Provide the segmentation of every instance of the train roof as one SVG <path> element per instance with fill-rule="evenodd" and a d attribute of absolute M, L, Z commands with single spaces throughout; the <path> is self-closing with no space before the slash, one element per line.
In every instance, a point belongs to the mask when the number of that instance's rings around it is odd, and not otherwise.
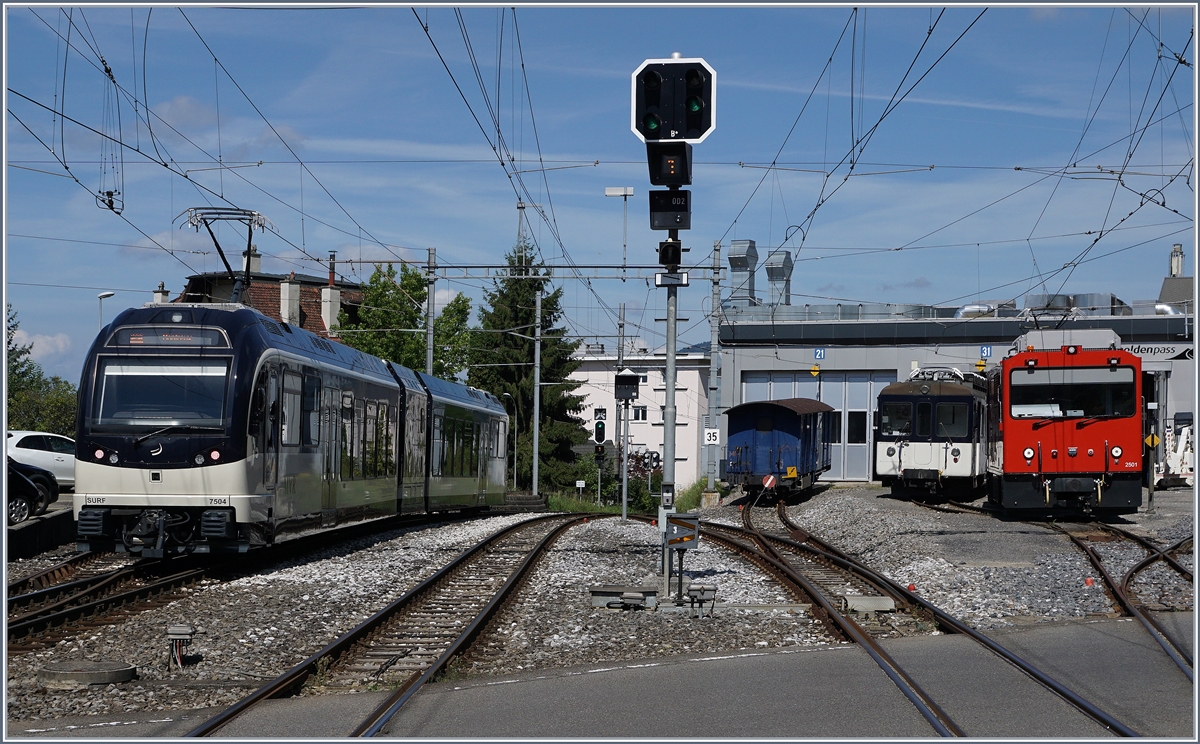
<path fill-rule="evenodd" d="M 406 388 L 425 394 L 425 390 L 416 372 L 411 369 L 389 361 L 386 363 L 388 368 L 399 383 Z"/>
<path fill-rule="evenodd" d="M 781 408 L 797 414 L 803 414 L 834 411 L 831 406 L 819 401 L 807 398 L 792 398 L 791 399 L 760 401 L 748 402 L 730 408 L 724 413 L 729 416 L 738 413 L 748 412 L 757 408 Z"/>
<path fill-rule="evenodd" d="M 384 362 L 377 358 L 339 342 L 332 342 L 298 326 L 275 321 L 253 308 L 239 303 L 180 303 L 158 304 L 150 303 L 140 308 L 131 308 L 121 312 L 103 332 L 106 339 L 117 327 L 166 325 L 219 327 L 229 334 L 231 343 L 236 343 L 235 337 L 239 331 L 252 330 L 269 347 L 292 352 L 318 362 L 350 370 L 362 374 L 392 381 Z"/>
<path fill-rule="evenodd" d="M 416 372 L 420 379 L 428 388 L 431 394 L 437 398 L 445 400 L 450 400 L 461 405 L 484 410 L 500 415 L 507 416 L 507 411 L 495 396 L 487 392 L 468 386 L 434 377 L 422 372 Z"/>
<path fill-rule="evenodd" d="M 889 384 L 880 391 L 879 396 L 911 396 L 918 397 L 922 396 L 937 397 L 984 395 L 986 391 L 979 386 L 969 382 L 947 381 L 911 380 Z"/>

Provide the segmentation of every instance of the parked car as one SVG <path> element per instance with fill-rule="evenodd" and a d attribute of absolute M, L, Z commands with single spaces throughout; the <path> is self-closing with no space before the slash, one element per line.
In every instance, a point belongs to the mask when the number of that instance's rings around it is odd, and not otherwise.
<path fill-rule="evenodd" d="M 53 472 L 39 467 L 20 462 L 10 457 L 8 458 L 10 470 L 15 470 L 32 484 L 37 492 L 31 503 L 33 514 L 38 515 L 45 513 L 49 505 L 57 501 L 60 494 L 60 487 Z"/>
<path fill-rule="evenodd" d="M 40 497 L 37 487 L 15 467 L 15 461 L 8 457 L 7 484 L 8 516 L 8 525 L 14 525 L 26 521 L 33 513 Z"/>
<path fill-rule="evenodd" d="M 51 471 L 62 488 L 73 489 L 75 480 L 75 442 L 70 438 L 52 433 L 31 431 L 10 431 L 8 435 L 8 447 L 7 454 L 19 462 L 35 466 Z"/>

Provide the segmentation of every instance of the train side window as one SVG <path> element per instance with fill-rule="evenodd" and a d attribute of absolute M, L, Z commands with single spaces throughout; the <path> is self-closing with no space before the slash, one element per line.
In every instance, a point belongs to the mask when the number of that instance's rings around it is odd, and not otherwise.
<path fill-rule="evenodd" d="M 263 423 L 266 415 L 268 374 L 264 369 L 260 374 L 251 398 L 251 405 L 248 420 L 248 435 L 257 439 L 262 437 L 263 429 Z M 262 442 L 260 438 L 258 443 L 261 448 Z"/>
<path fill-rule="evenodd" d="M 444 418 L 440 415 L 435 415 L 433 419 L 432 445 L 431 462 L 431 475 L 440 476 L 443 474 L 444 451 Z"/>
<path fill-rule="evenodd" d="M 847 444 L 865 444 L 867 441 L 867 411 L 849 411 L 847 415 Z"/>
<path fill-rule="evenodd" d="M 341 472 L 341 480 L 353 480 L 353 468 L 352 445 L 354 437 L 354 427 L 353 410 L 354 402 L 352 393 L 346 391 L 342 396 L 341 409 L 342 435 L 340 444 Z"/>
<path fill-rule="evenodd" d="M 968 431 L 968 413 L 969 409 L 967 403 L 956 403 L 938 402 L 937 407 L 937 427 L 938 435 L 949 438 L 966 438 Z"/>
<path fill-rule="evenodd" d="M 292 372 L 284 372 L 283 412 L 281 429 L 282 433 L 282 444 L 286 446 L 294 446 L 300 444 L 301 400 L 301 394 L 302 388 L 300 375 Z"/>
<path fill-rule="evenodd" d="M 396 452 L 395 452 L 397 440 L 396 436 L 398 407 L 384 405 L 383 410 L 387 416 L 381 414 L 381 418 L 384 422 L 385 462 L 385 474 L 389 477 L 396 477 Z"/>
<path fill-rule="evenodd" d="M 351 445 L 351 478 L 360 479 L 364 477 L 363 466 L 363 429 L 365 418 L 365 402 L 359 398 L 354 401 L 352 438 Z"/>
<path fill-rule="evenodd" d="M 364 436 L 362 473 L 364 478 L 375 478 L 378 474 L 378 457 L 377 450 L 378 440 L 377 435 L 378 405 L 373 402 L 365 402 L 365 416 L 363 430 Z"/>
<path fill-rule="evenodd" d="M 320 440 L 320 410 L 321 388 L 320 378 L 314 375 L 306 375 L 303 379 L 301 440 L 304 445 L 309 446 L 317 445 Z"/>
<path fill-rule="evenodd" d="M 926 401 L 917 403 L 915 435 L 919 437 L 929 437 L 932 429 L 932 403 Z"/>

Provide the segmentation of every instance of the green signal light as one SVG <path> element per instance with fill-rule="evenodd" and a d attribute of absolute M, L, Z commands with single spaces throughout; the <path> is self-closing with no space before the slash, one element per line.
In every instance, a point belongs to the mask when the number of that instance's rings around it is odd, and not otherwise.
<path fill-rule="evenodd" d="M 661 122 L 658 116 L 653 114 L 647 114 L 643 119 L 643 126 L 650 132 L 657 132 L 661 126 Z"/>
<path fill-rule="evenodd" d="M 695 96 L 690 96 L 685 102 L 685 106 L 687 111 L 694 114 L 700 112 L 704 107 L 704 102 L 699 98 Z"/>

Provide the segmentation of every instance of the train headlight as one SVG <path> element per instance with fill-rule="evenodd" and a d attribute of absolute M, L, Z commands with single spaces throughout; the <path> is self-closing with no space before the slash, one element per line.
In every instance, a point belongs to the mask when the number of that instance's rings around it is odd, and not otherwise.
<path fill-rule="evenodd" d="M 220 451 L 213 449 L 209 454 L 209 458 L 214 462 L 218 461 L 220 457 Z"/>
<path fill-rule="evenodd" d="M 1025 459 L 1029 460 L 1033 458 L 1036 452 L 1030 447 L 1026 447 L 1022 453 Z"/>
<path fill-rule="evenodd" d="M 194 462 L 196 465 L 200 465 L 204 464 L 205 458 L 203 454 L 201 453 L 194 456 Z"/>
<path fill-rule="evenodd" d="M 114 464 L 114 465 L 118 463 L 119 459 L 118 455 L 115 453 L 113 453 L 108 456 L 108 460 L 110 464 Z"/>
<path fill-rule="evenodd" d="M 95 449 L 94 455 L 97 460 L 103 460 L 105 452 L 101 449 Z"/>
<path fill-rule="evenodd" d="M 1113 458 L 1120 458 L 1123 453 L 1122 448 L 1118 446 L 1114 446 L 1111 450 L 1111 454 Z"/>
<path fill-rule="evenodd" d="M 895 455 L 896 449 L 893 447 L 888 447 L 886 451 L 887 456 L 891 457 Z"/>
<path fill-rule="evenodd" d="M 951 450 L 951 455 L 956 458 L 960 456 L 961 452 L 959 448 L 956 447 Z"/>

